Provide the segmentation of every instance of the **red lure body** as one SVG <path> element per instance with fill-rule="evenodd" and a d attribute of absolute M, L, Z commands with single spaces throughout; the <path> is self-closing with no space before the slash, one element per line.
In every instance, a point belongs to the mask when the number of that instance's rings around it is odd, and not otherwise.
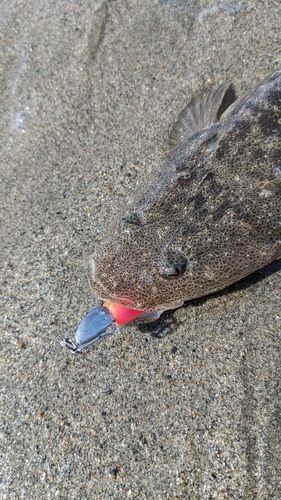
<path fill-rule="evenodd" d="M 107 309 L 113 317 L 115 322 L 118 326 L 121 326 L 135 319 L 144 313 L 145 311 L 141 310 L 137 310 L 129 308 L 116 304 L 109 302 L 104 302 L 103 307 Z"/>

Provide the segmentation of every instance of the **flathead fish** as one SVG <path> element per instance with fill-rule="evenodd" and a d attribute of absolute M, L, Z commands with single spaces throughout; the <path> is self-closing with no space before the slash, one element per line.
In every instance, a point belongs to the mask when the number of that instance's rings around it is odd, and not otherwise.
<path fill-rule="evenodd" d="M 100 297 L 118 304 L 147 311 L 161 311 L 178 306 L 185 301 L 219 290 L 260 268 L 281 257 L 281 68 L 268 78 L 251 93 L 235 101 L 228 107 L 232 86 L 223 85 L 209 91 L 190 103 L 182 112 L 171 134 L 170 141 L 173 147 L 138 187 L 127 204 L 115 219 L 108 235 L 96 250 L 92 261 L 92 278 L 96 292 Z"/>
<path fill-rule="evenodd" d="M 170 142 L 172 147 L 168 154 L 153 168 L 148 176 L 139 186 L 123 209 L 118 211 L 107 235 L 95 251 L 91 264 L 91 273 L 95 291 L 101 299 L 106 300 L 107 308 L 114 317 L 114 304 L 122 308 L 149 312 L 148 316 L 157 317 L 162 311 L 180 306 L 185 301 L 220 290 L 256 270 L 281 257 L 281 68 L 269 77 L 252 92 L 233 101 L 232 86 L 224 84 L 210 90 L 191 102 L 182 112 L 171 133 Z"/>

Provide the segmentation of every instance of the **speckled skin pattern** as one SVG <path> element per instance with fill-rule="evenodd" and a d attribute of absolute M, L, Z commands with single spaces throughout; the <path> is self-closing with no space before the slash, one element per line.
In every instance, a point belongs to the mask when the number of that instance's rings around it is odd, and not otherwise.
<path fill-rule="evenodd" d="M 246 97 L 236 101 L 218 120 L 212 120 L 208 127 L 192 136 L 177 145 L 160 162 L 137 189 L 123 210 L 118 212 L 108 235 L 94 253 L 95 271 L 92 276 L 96 293 L 102 298 L 126 305 L 122 298 L 127 298 L 135 302 L 131 307 L 150 311 L 167 309 L 179 305 L 184 301 L 216 291 L 281 257 L 281 70 L 278 70 Z"/>

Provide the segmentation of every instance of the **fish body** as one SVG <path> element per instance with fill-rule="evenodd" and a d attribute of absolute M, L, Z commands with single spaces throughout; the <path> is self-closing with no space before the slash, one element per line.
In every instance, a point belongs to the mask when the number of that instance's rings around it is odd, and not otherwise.
<path fill-rule="evenodd" d="M 173 146 L 167 155 L 154 167 L 123 208 L 115 217 L 107 235 L 95 251 L 91 265 L 91 275 L 96 293 L 102 299 L 134 309 L 157 312 L 180 306 L 183 302 L 221 289 L 277 259 L 281 258 L 281 68 L 249 94 L 231 103 L 231 86 L 223 85 L 207 92 L 189 104 L 182 112 L 172 132 L 170 141 Z"/>

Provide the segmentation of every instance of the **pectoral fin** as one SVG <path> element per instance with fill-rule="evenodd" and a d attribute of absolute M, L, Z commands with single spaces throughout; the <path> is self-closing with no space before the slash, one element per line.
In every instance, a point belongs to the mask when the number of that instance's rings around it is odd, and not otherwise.
<path fill-rule="evenodd" d="M 200 96 L 196 99 L 191 101 L 183 110 L 180 114 L 178 119 L 174 126 L 170 135 L 169 142 L 170 146 L 174 146 L 185 143 L 189 138 L 207 128 L 211 125 L 219 121 L 220 117 L 224 112 L 235 100 L 235 95 L 231 84 L 223 84 L 216 88 L 211 89 Z"/>

